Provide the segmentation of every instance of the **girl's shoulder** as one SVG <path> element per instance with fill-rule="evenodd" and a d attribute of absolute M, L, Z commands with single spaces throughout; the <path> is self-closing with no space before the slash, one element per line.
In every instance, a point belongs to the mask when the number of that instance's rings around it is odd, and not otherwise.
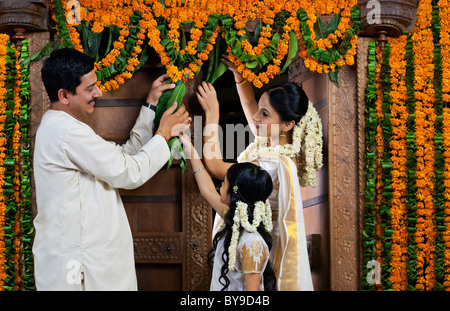
<path fill-rule="evenodd" d="M 267 244 L 261 235 L 257 232 L 252 233 L 244 230 L 239 240 L 238 247 L 240 250 L 247 249 L 247 250 L 262 251 L 268 250 L 268 246 Z"/>

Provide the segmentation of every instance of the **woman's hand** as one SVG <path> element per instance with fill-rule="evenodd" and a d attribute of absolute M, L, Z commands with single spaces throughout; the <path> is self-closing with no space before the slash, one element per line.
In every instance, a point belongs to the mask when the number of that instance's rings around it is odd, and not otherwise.
<path fill-rule="evenodd" d="M 188 159 L 193 159 L 195 156 L 195 148 L 192 143 L 189 137 L 184 133 L 182 135 L 180 132 L 179 138 L 183 145 L 183 150 Z"/>
<path fill-rule="evenodd" d="M 223 53 L 221 61 L 226 65 L 227 65 L 229 70 L 233 72 L 235 80 L 235 82 L 239 82 L 243 81 L 243 77 L 241 73 L 239 73 L 235 64 L 230 61 L 228 55 L 224 54 Z"/>
<path fill-rule="evenodd" d="M 219 104 L 216 92 L 212 84 L 203 81 L 201 85 L 199 85 L 197 95 L 200 104 L 205 112 L 205 115 L 208 123 L 218 123 L 220 114 L 219 109 Z"/>

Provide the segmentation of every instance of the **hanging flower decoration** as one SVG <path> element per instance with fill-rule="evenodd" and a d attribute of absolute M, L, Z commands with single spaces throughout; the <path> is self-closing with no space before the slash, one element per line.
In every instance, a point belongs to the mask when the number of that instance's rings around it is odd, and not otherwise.
<path fill-rule="evenodd" d="M 437 261 L 442 263 L 442 274 L 444 275 L 443 286 L 446 291 L 450 290 L 450 109 L 448 105 L 450 102 L 450 22 L 448 18 L 450 14 L 450 2 L 447 0 L 440 0 L 438 3 L 439 10 L 440 34 L 440 50 L 442 57 L 440 60 L 441 66 L 441 75 L 442 79 L 440 85 L 441 89 L 440 91 L 441 99 L 445 106 L 442 110 L 443 117 L 442 120 L 442 142 L 443 150 L 442 154 L 443 160 L 443 204 L 441 213 L 437 216 L 441 222 L 438 227 L 442 233 L 441 239 L 438 248 L 443 253 Z"/>
<path fill-rule="evenodd" d="M 367 136 L 366 169 L 367 182 L 366 187 L 366 204 L 364 238 L 364 260 L 368 265 L 365 278 L 370 275 L 370 262 L 375 259 L 381 266 L 380 281 L 377 285 L 365 280 L 364 289 L 381 290 L 416 290 L 425 291 L 450 289 L 450 198 L 449 194 L 450 178 L 450 114 L 449 105 L 450 81 L 448 73 L 449 51 L 448 18 L 450 2 L 442 0 L 421 0 L 419 4 L 416 23 L 412 31 L 396 39 L 390 38 L 384 48 L 376 51 L 376 71 L 372 56 L 369 52 L 369 84 L 367 88 L 367 127 L 370 131 Z M 375 90 L 373 79 L 375 72 Z M 375 99 L 375 111 L 373 105 Z"/>
<path fill-rule="evenodd" d="M 34 282 L 32 256 L 31 248 L 33 235 L 31 201 L 29 134 L 29 93 L 28 70 L 27 65 L 22 66 L 20 62 L 28 58 L 28 42 L 24 39 L 22 48 L 18 49 L 12 45 L 7 35 L 0 34 L 0 183 L 0 290 L 9 290 L 34 289 Z"/>
<path fill-rule="evenodd" d="M 221 2 L 201 0 L 190 1 L 156 0 L 149 1 L 139 0 L 120 1 L 98 0 L 81 0 L 77 2 L 65 0 L 51 0 L 52 17 L 56 24 L 62 46 L 74 48 L 84 52 L 95 59 L 99 84 L 103 92 L 116 89 L 147 61 L 148 53 L 144 47 L 148 44 L 156 51 L 173 82 L 192 79 L 208 59 L 212 64 L 209 75 L 215 75 L 212 81 L 218 78 L 225 70 L 220 65 L 220 58 L 212 57 L 226 52 L 246 79 L 257 87 L 261 87 L 286 69 L 294 56 L 298 55 L 305 60 L 305 65 L 313 71 L 328 72 L 332 81 L 337 83 L 337 68 L 345 64 L 353 64 L 360 24 L 359 11 L 356 0 L 337 1 L 333 0 L 323 1 L 313 0 L 305 1 L 283 0 L 247 1 L 225 0 Z M 260 20 L 253 36 L 246 27 L 249 20 Z M 334 14 L 327 26 L 318 16 Z"/>
<path fill-rule="evenodd" d="M 5 181 L 5 170 L 4 163 L 6 148 L 5 125 L 7 105 L 5 100 L 5 96 L 7 92 L 6 83 L 7 76 L 6 65 L 7 42 L 9 41 L 9 36 L 4 34 L 0 34 L 0 290 L 4 290 L 5 281 L 8 277 L 6 269 L 6 264 L 7 260 L 6 253 L 6 243 L 4 227 L 7 221 L 6 216 L 7 209 L 6 208 L 6 203 L 3 196 L 3 192 Z"/>

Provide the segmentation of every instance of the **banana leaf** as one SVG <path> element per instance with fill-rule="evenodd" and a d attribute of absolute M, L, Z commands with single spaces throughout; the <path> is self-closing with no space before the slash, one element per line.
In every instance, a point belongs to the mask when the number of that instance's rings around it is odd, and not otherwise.
<path fill-rule="evenodd" d="M 180 79 L 176 84 L 175 88 L 168 90 L 164 91 L 160 98 L 158 102 L 154 123 L 154 132 L 156 132 L 159 126 L 162 116 L 167 109 L 175 102 L 177 102 L 177 107 L 175 111 L 181 106 L 183 98 L 186 92 L 186 87 L 185 83 Z M 167 169 L 170 168 L 175 157 L 176 150 L 180 156 L 180 166 L 184 174 L 186 167 L 186 161 L 181 142 L 178 137 L 174 137 L 168 140 L 168 144 L 170 152 L 170 158 L 168 162 Z M 167 79 L 166 83 L 171 83 L 171 79 Z"/>

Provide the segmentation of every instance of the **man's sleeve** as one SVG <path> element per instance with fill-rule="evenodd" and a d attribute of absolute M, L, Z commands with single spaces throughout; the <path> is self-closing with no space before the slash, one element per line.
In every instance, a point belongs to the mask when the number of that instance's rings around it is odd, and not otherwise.
<path fill-rule="evenodd" d="M 64 140 L 63 149 L 67 157 L 66 159 L 68 167 L 82 171 L 94 177 L 107 183 L 112 187 L 116 188 L 133 189 L 142 185 L 163 167 L 170 157 L 169 149 L 165 139 L 158 135 L 152 138 L 146 143 L 133 155 L 128 154 L 121 146 L 106 141 L 96 134 L 89 126 L 77 125 L 67 134 Z"/>
<path fill-rule="evenodd" d="M 130 138 L 122 147 L 127 154 L 133 155 L 137 153 L 153 136 L 153 123 L 155 116 L 155 112 L 148 108 L 143 106 L 140 111 L 139 115 L 130 133 Z"/>

